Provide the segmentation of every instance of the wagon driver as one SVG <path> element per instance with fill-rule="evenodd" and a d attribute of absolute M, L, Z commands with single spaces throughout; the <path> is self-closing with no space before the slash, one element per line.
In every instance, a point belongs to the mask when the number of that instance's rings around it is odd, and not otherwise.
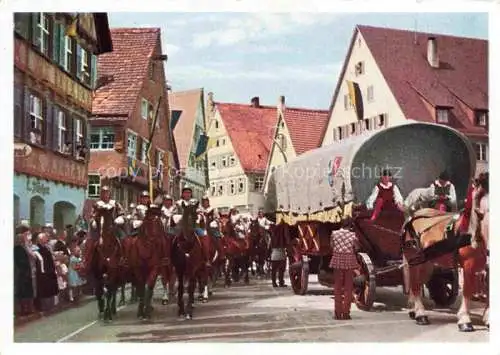
<path fill-rule="evenodd" d="M 457 207 L 456 191 L 454 186 L 451 182 L 448 174 L 445 170 L 439 176 L 430 186 L 432 196 L 434 196 L 431 207 L 439 210 L 443 212 L 452 212 L 456 211 Z"/>
<path fill-rule="evenodd" d="M 380 178 L 380 182 L 376 184 L 371 194 L 366 202 L 366 206 L 369 210 L 373 209 L 373 212 L 370 221 L 375 221 L 383 209 L 399 209 L 403 212 L 403 198 L 399 189 L 391 180 L 391 173 L 388 169 L 384 169 Z"/>

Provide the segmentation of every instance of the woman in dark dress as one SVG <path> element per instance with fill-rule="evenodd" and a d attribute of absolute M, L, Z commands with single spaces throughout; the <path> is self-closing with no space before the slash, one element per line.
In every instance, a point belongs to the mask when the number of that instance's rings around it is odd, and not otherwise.
<path fill-rule="evenodd" d="M 30 259 L 30 255 L 26 249 L 26 244 L 30 231 L 28 227 L 23 226 L 16 228 L 16 236 L 14 248 L 14 299 L 18 302 L 19 306 L 20 315 L 24 315 L 32 313 L 34 311 L 33 302 L 34 293 Z"/>
<path fill-rule="evenodd" d="M 36 273 L 37 281 L 37 291 L 36 304 L 39 309 L 44 309 L 49 308 L 53 301 L 54 297 L 59 293 L 54 258 L 48 247 L 48 236 L 44 233 L 39 233 L 36 238 L 35 242 L 39 249 L 38 252 L 42 257 L 43 261 L 43 270 L 41 264 L 38 260 Z"/>

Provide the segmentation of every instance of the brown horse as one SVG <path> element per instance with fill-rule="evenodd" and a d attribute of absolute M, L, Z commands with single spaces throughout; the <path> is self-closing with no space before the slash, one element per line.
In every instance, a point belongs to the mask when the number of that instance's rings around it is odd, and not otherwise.
<path fill-rule="evenodd" d="M 199 300 L 204 303 L 208 302 L 208 297 L 212 295 L 212 288 L 215 284 L 221 264 L 224 261 L 222 247 L 220 242 L 214 234 L 219 231 L 215 228 L 208 226 L 203 216 L 200 216 L 200 228 L 207 233 L 201 238 L 200 238 L 203 248 L 205 256 L 209 261 L 200 272 L 198 277 L 199 293 Z"/>
<path fill-rule="evenodd" d="M 435 266 L 449 267 L 449 256 L 455 253 L 459 264 L 463 269 L 464 280 L 463 285 L 463 300 L 458 315 L 458 327 L 460 331 L 470 332 L 474 330 L 469 316 L 469 304 L 475 288 L 476 274 L 485 269 L 486 259 L 486 249 L 477 215 L 475 211 L 479 201 L 475 198 L 476 190 L 472 185 L 468 190 L 466 203 L 463 212 L 457 215 L 440 212 L 432 209 L 423 209 L 416 212 L 403 227 L 403 253 L 405 266 L 404 271 L 406 289 L 409 293 L 409 299 L 415 309 L 410 312 L 410 318 L 414 318 L 419 325 L 425 325 L 429 324 L 421 298 L 422 285 L 429 281 Z"/>
<path fill-rule="evenodd" d="M 170 251 L 169 246 L 165 239 L 163 225 L 161 219 L 161 210 L 157 206 L 151 205 L 147 211 L 137 237 L 128 237 L 125 243 L 126 254 L 128 263 L 132 271 L 133 277 L 132 283 L 136 288 L 139 300 L 137 317 L 145 320 L 150 319 L 152 310 L 152 299 L 155 285 L 158 277 L 170 261 Z"/>
<path fill-rule="evenodd" d="M 105 321 L 111 321 L 114 314 L 116 314 L 116 293 L 118 288 L 121 283 L 121 272 L 120 268 L 121 264 L 122 250 L 121 244 L 115 233 L 114 220 L 112 210 L 102 209 L 95 209 L 95 219 L 100 225 L 100 233 L 99 240 L 96 240 L 91 237 L 87 237 L 84 257 L 85 263 L 85 272 L 93 277 L 95 284 L 95 292 L 98 303 L 99 318 Z"/>
<path fill-rule="evenodd" d="M 224 232 L 224 237 L 222 241 L 225 257 L 226 255 L 225 280 L 225 288 L 231 285 L 231 272 L 235 282 L 237 282 L 239 278 L 239 268 L 243 269 L 245 285 L 249 283 L 250 252 L 252 245 L 249 235 L 247 234 L 244 239 L 236 238 L 236 234 L 235 227 L 229 218 L 226 222 L 223 228 Z"/>
<path fill-rule="evenodd" d="M 206 265 L 201 238 L 195 235 L 195 228 L 198 218 L 197 210 L 199 203 L 197 202 L 184 207 L 181 221 L 179 222 L 181 227 L 180 233 L 174 237 L 172 245 L 172 261 L 176 272 L 178 283 L 178 316 L 187 319 L 192 319 L 193 315 L 194 293 L 197 279 L 204 270 Z M 188 295 L 188 302 L 186 308 L 184 301 L 184 281 L 187 281 Z"/>
<path fill-rule="evenodd" d="M 249 236 L 252 242 L 252 248 L 250 252 L 252 262 L 255 261 L 257 268 L 256 272 L 258 276 L 265 276 L 265 272 L 264 267 L 268 258 L 270 250 L 270 242 L 269 237 L 266 230 L 260 225 L 256 219 L 252 219 L 250 226 Z"/>

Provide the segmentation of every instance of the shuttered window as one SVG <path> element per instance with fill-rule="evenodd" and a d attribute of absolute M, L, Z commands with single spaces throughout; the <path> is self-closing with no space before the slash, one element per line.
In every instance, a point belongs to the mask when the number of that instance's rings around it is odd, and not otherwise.
<path fill-rule="evenodd" d="M 15 83 L 14 90 L 14 136 L 20 138 L 22 137 L 22 133 L 23 113 L 23 105 L 24 101 L 23 92 L 23 86 Z"/>

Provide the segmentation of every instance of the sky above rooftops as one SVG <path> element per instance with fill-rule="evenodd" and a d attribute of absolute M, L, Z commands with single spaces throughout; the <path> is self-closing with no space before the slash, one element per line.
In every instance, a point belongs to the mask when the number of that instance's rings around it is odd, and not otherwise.
<path fill-rule="evenodd" d="M 161 27 L 163 52 L 169 55 L 166 70 L 167 79 L 174 91 L 204 87 L 205 93 L 214 92 L 214 100 L 221 102 L 250 103 L 250 97 L 259 96 L 262 105 L 277 105 L 279 95 L 285 95 L 287 106 L 328 109 L 349 44 L 354 29 L 357 24 L 393 28 L 477 38 L 488 39 L 488 14 L 476 13 L 338 13 L 137 13 L 109 13 L 110 27 Z"/>

